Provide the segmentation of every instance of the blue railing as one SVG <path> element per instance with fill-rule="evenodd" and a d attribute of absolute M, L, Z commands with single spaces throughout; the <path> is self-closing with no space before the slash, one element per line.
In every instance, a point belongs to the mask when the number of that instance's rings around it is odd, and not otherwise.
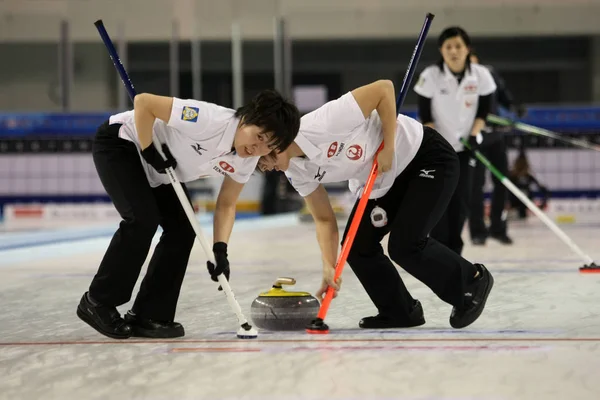
<path fill-rule="evenodd" d="M 71 114 L 59 113 L 5 113 L 0 115 L 0 137 L 13 137 L 65 135 L 92 135 L 96 130 L 111 114 L 109 113 L 75 113 Z"/>
<path fill-rule="evenodd" d="M 28 137 L 76 135 L 80 136 L 93 135 L 97 127 L 101 124 L 110 116 L 111 112 L 99 112 L 97 113 L 0 113 L 0 137 Z M 595 133 L 600 132 L 600 106 L 580 107 L 535 107 L 529 108 L 527 117 L 520 121 L 543 128 L 560 132 L 576 131 L 581 134 L 586 132 Z M 416 113 L 414 109 L 405 109 L 402 113 L 416 119 Z"/>

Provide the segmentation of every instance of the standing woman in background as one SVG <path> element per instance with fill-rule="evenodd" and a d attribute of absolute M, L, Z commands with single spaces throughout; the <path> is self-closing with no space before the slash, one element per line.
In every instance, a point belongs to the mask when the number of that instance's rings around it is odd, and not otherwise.
<path fill-rule="evenodd" d="M 419 118 L 424 125 L 436 129 L 451 145 L 458 154 L 460 163 L 460 178 L 453 196 L 443 216 L 432 231 L 431 236 L 447 246 L 458 254 L 462 254 L 463 244 L 461 236 L 464 224 L 468 216 L 473 170 L 476 165 L 476 160 L 471 152 L 463 146 L 460 139 L 465 138 L 474 151 L 482 141 L 481 132 L 490 109 L 493 94 L 497 88 L 488 69 L 480 65 L 470 63 L 469 57 L 471 41 L 467 33 L 461 27 L 449 27 L 442 32 L 438 39 L 438 45 L 442 58 L 439 62 L 426 68 L 422 73 L 414 89 L 419 96 L 418 107 Z"/>
<path fill-rule="evenodd" d="M 509 245 L 513 243 L 507 232 L 507 220 L 505 210 L 509 192 L 501 181 L 492 174 L 492 181 L 493 187 L 491 195 L 490 223 L 488 227 L 484 221 L 484 190 L 487 168 L 479 162 L 473 173 L 473 181 L 469 219 L 469 226 L 470 234 L 473 245 L 484 245 L 488 237 L 498 240 L 502 244 Z M 505 135 L 513 129 L 509 126 L 502 126 L 488 122 L 486 131 L 480 151 L 503 176 L 509 176 L 508 157 Z M 516 103 L 512 94 L 507 87 L 503 79 L 491 65 L 482 64 L 472 48 L 470 54 L 471 64 L 480 64 L 484 66 L 490 71 L 497 87 L 490 109 L 491 114 L 499 114 L 500 107 L 515 113 L 518 118 L 522 118 L 526 112 L 525 107 Z"/>

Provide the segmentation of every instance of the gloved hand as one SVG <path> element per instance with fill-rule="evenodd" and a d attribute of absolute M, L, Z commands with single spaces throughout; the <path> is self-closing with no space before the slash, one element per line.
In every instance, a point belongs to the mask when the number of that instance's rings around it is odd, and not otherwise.
<path fill-rule="evenodd" d="M 229 280 L 230 274 L 230 266 L 229 262 L 227 258 L 227 244 L 223 242 L 218 242 L 213 245 L 213 251 L 215 258 L 216 266 L 211 262 L 207 260 L 207 268 L 212 280 L 218 283 L 218 276 L 223 273 L 228 281 Z M 222 290 L 222 286 L 219 286 L 218 290 Z"/>
<path fill-rule="evenodd" d="M 478 148 L 479 150 L 480 145 L 477 139 L 477 136 L 470 135 L 468 138 L 468 143 L 472 152 L 475 152 Z"/>
<path fill-rule="evenodd" d="M 177 163 L 166 144 L 162 144 L 162 149 L 167 159 L 165 161 L 156 148 L 152 142 L 148 147 L 141 151 L 141 154 L 145 161 L 149 164 L 160 173 L 162 174 L 166 173 L 166 169 L 170 167 L 175 169 Z"/>

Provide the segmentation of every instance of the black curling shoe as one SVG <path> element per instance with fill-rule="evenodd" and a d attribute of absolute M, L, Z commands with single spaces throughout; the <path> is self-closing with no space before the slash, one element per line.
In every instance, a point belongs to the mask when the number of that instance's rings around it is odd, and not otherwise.
<path fill-rule="evenodd" d="M 513 240 L 506 234 L 490 234 L 490 237 L 496 240 L 505 245 L 511 245 L 513 244 Z"/>
<path fill-rule="evenodd" d="M 416 299 L 408 319 L 397 318 L 381 315 L 366 317 L 360 320 L 359 327 L 365 329 L 378 329 L 401 328 L 407 328 L 419 326 L 425 324 L 425 321 L 422 304 Z"/>
<path fill-rule="evenodd" d="M 105 336 L 116 339 L 126 339 L 132 337 L 132 328 L 124 320 L 119 313 L 116 307 L 106 306 L 96 303 L 89 298 L 88 291 L 82 297 L 77 308 L 77 316 L 97 331 Z"/>
<path fill-rule="evenodd" d="M 185 336 L 184 328 L 180 323 L 174 322 L 159 321 L 141 317 L 129 310 L 125 316 L 125 321 L 130 324 L 133 330 L 133 336 L 137 337 L 154 338 L 175 338 Z"/>
<path fill-rule="evenodd" d="M 476 321 L 483 311 L 488 297 L 494 283 L 494 280 L 490 272 L 481 264 L 474 264 L 479 272 L 479 276 L 471 283 L 467 285 L 464 302 L 464 306 L 460 309 L 454 307 L 450 317 L 450 325 L 454 328 L 458 329 L 466 327 Z"/>

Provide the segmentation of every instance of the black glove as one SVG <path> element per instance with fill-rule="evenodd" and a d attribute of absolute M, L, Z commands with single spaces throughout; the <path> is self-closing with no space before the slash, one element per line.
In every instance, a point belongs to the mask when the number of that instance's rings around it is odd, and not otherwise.
<path fill-rule="evenodd" d="M 477 136 L 470 135 L 468 138 L 468 143 L 472 152 L 475 152 L 480 146 L 478 142 L 477 141 Z"/>
<path fill-rule="evenodd" d="M 149 164 L 160 173 L 162 174 L 166 173 L 166 169 L 170 167 L 175 169 L 177 162 L 172 155 L 167 145 L 162 143 L 162 150 L 165 155 L 166 159 L 165 161 L 156 148 L 152 142 L 148 147 L 141 151 L 141 154 L 145 161 Z"/>
<path fill-rule="evenodd" d="M 227 244 L 223 242 L 218 242 L 213 245 L 213 251 L 215 258 L 216 266 L 211 262 L 207 260 L 207 268 L 212 280 L 218 283 L 218 276 L 223 273 L 228 281 L 229 280 L 230 274 L 230 266 L 229 262 L 227 258 Z M 219 286 L 218 290 L 222 290 L 222 286 Z"/>

